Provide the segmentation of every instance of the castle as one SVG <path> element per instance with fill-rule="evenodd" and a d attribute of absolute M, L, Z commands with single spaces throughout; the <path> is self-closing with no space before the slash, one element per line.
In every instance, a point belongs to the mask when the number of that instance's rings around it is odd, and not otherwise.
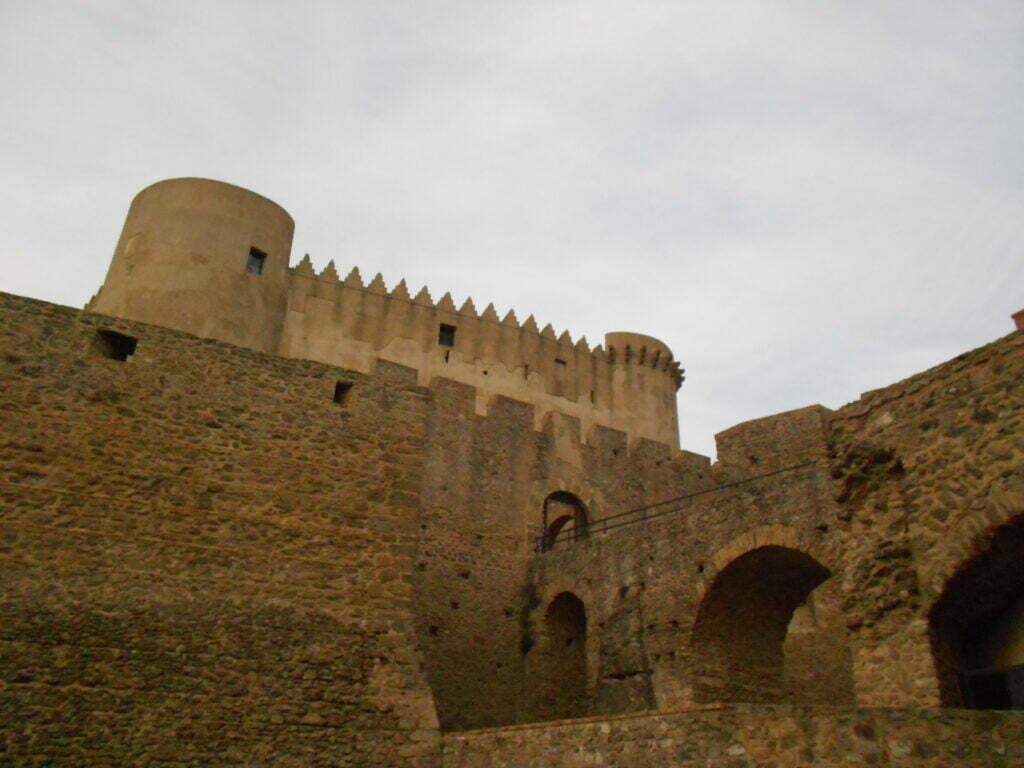
<path fill-rule="evenodd" d="M 239 187 L 204 179 L 174 179 L 153 184 L 134 198 L 104 285 L 82 311 L 0 293 L 3 432 L 0 485 L 4 549 L 0 764 L 91 766 L 414 766 L 418 768 L 857 766 L 1016 766 L 1024 764 L 1024 338 L 1020 330 L 834 411 L 816 405 L 739 424 L 717 436 L 718 461 L 679 449 L 675 398 L 683 373 L 665 343 L 639 333 L 611 332 L 597 348 L 537 323 L 395 286 L 289 262 L 294 221 L 274 202 Z"/>

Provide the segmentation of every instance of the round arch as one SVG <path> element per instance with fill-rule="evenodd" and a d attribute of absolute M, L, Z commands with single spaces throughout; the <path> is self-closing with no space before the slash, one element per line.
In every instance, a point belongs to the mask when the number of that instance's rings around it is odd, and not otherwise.
<path fill-rule="evenodd" d="M 971 560 L 989 549 L 993 535 L 1005 525 L 1010 524 L 1024 512 L 1024 491 L 996 489 L 989 493 L 990 506 L 966 517 L 943 537 L 943 551 L 938 563 L 929 571 L 925 585 L 937 601 L 953 577 Z"/>
<path fill-rule="evenodd" d="M 542 549 L 546 551 L 563 542 L 572 542 L 586 535 L 590 517 L 587 507 L 576 494 L 563 490 L 557 490 L 545 497 L 542 508 L 543 544 Z"/>
<path fill-rule="evenodd" d="M 810 596 L 831 578 L 832 572 L 813 555 L 788 545 L 795 542 L 793 530 L 779 527 L 773 536 L 742 537 L 725 550 L 737 553 L 727 564 L 718 559 L 700 590 L 701 597 L 691 637 L 694 665 L 694 700 L 699 701 L 789 701 L 805 703 L 853 702 L 852 666 L 845 627 L 838 609 L 838 597 L 832 594 L 820 605 Z M 769 543 L 773 537 L 787 544 Z"/>
<path fill-rule="evenodd" d="M 980 536 L 972 537 L 969 558 L 949 565 L 951 573 L 928 614 L 930 639 L 942 705 L 954 707 L 1008 709 L 1024 709 L 1024 550 L 1024 512 L 1019 512 Z"/>
<path fill-rule="evenodd" d="M 774 546 L 792 549 L 806 553 L 833 571 L 832 565 L 837 559 L 831 548 L 824 546 L 820 538 L 805 535 L 792 526 L 770 525 L 751 529 L 737 536 L 724 546 L 717 550 L 705 564 L 701 579 L 696 584 L 698 601 L 703 599 L 718 573 L 740 557 L 756 549 L 767 546 Z"/>
<path fill-rule="evenodd" d="M 529 690 L 528 699 L 532 701 L 530 716 L 539 721 L 543 721 L 583 716 L 589 713 L 587 658 L 588 615 L 584 603 L 573 591 L 561 591 L 553 597 L 544 609 L 535 646 L 527 651 L 526 667 Z"/>

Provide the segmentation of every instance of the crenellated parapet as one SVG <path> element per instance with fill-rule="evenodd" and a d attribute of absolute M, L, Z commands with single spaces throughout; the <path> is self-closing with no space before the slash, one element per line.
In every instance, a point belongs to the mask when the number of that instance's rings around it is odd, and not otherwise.
<path fill-rule="evenodd" d="M 685 379 L 684 372 L 668 347 L 658 339 L 641 334 L 625 332 L 607 333 L 605 339 L 609 361 L 649 368 L 665 373 L 672 380 L 677 390 Z"/>
<path fill-rule="evenodd" d="M 501 318 L 492 302 L 480 313 L 471 297 L 457 305 L 449 292 L 435 302 L 425 286 L 413 296 L 403 278 L 389 290 L 381 273 L 366 283 L 356 266 L 343 279 L 332 261 L 317 275 L 307 254 L 292 270 L 280 354 L 291 357 L 307 357 L 367 372 L 379 358 L 416 368 L 422 385 L 439 375 L 473 385 L 479 393 L 478 412 L 485 412 L 488 398 L 499 394 L 537 404 L 539 420 L 552 410 L 580 418 L 585 427 L 596 424 L 622 429 L 635 438 L 649 438 L 677 446 L 675 392 L 682 380 L 682 370 L 665 344 L 651 337 L 624 332 L 606 335 L 607 350 L 600 345 L 591 348 L 584 336 L 575 341 L 567 330 L 558 334 L 549 323 L 541 329 L 532 314 L 521 323 L 512 309 Z"/>
<path fill-rule="evenodd" d="M 425 287 L 413 294 L 403 279 L 389 289 L 380 273 L 366 284 L 357 267 L 342 277 L 332 261 L 317 274 L 308 256 L 289 267 L 293 222 L 288 213 L 274 202 L 242 188 L 212 180 L 184 178 L 158 182 L 139 193 L 132 204 L 106 280 L 89 308 L 96 312 L 160 325 L 286 357 L 309 359 L 367 372 L 381 359 L 416 368 L 421 385 L 440 375 L 474 386 L 477 393 L 477 412 L 486 413 L 490 399 L 502 395 L 534 404 L 538 425 L 553 411 L 579 419 L 585 435 L 596 425 L 622 430 L 634 440 L 644 438 L 679 446 L 675 396 L 683 374 L 667 346 L 654 338 L 630 333 L 608 333 L 603 348 L 539 324 L 531 314 L 522 323 L 511 309 L 502 318 L 490 303 L 481 312 L 469 297 L 458 306 L 448 292 L 435 302 Z"/>

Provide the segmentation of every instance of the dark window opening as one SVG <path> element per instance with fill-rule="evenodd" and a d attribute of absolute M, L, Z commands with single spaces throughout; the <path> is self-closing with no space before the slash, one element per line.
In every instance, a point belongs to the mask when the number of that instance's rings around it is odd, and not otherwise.
<path fill-rule="evenodd" d="M 265 262 L 267 257 L 265 253 L 252 246 L 250 250 L 247 263 L 247 272 L 255 274 L 262 274 Z"/>
<path fill-rule="evenodd" d="M 136 338 L 110 330 L 97 330 L 97 347 L 103 356 L 113 360 L 124 361 L 135 352 L 137 344 Z"/>
<path fill-rule="evenodd" d="M 544 529 L 544 534 L 539 543 L 538 551 L 548 551 L 560 543 L 570 544 L 586 536 L 589 517 L 588 511 L 582 501 L 573 494 L 563 491 L 558 491 L 549 495 L 544 501 L 542 522 Z"/>
<path fill-rule="evenodd" d="M 555 363 L 562 366 L 566 366 L 567 362 L 566 361 L 562 359 L 556 358 Z"/>
<path fill-rule="evenodd" d="M 442 346 L 453 347 L 455 343 L 456 326 L 441 323 L 439 328 L 438 343 Z"/>
<path fill-rule="evenodd" d="M 345 403 L 353 386 L 353 382 L 338 381 L 335 386 L 333 397 L 333 401 L 336 403 L 341 404 Z"/>

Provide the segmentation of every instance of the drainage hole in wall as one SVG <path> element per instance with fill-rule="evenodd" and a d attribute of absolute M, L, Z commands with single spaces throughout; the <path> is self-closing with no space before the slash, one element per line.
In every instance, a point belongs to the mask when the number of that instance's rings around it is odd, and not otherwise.
<path fill-rule="evenodd" d="M 125 361 L 135 352 L 137 344 L 137 338 L 109 330 L 101 329 L 96 332 L 95 347 L 101 355 L 109 359 Z"/>
<path fill-rule="evenodd" d="M 353 382 L 337 381 L 334 388 L 333 401 L 338 404 L 344 404 L 353 386 Z"/>

